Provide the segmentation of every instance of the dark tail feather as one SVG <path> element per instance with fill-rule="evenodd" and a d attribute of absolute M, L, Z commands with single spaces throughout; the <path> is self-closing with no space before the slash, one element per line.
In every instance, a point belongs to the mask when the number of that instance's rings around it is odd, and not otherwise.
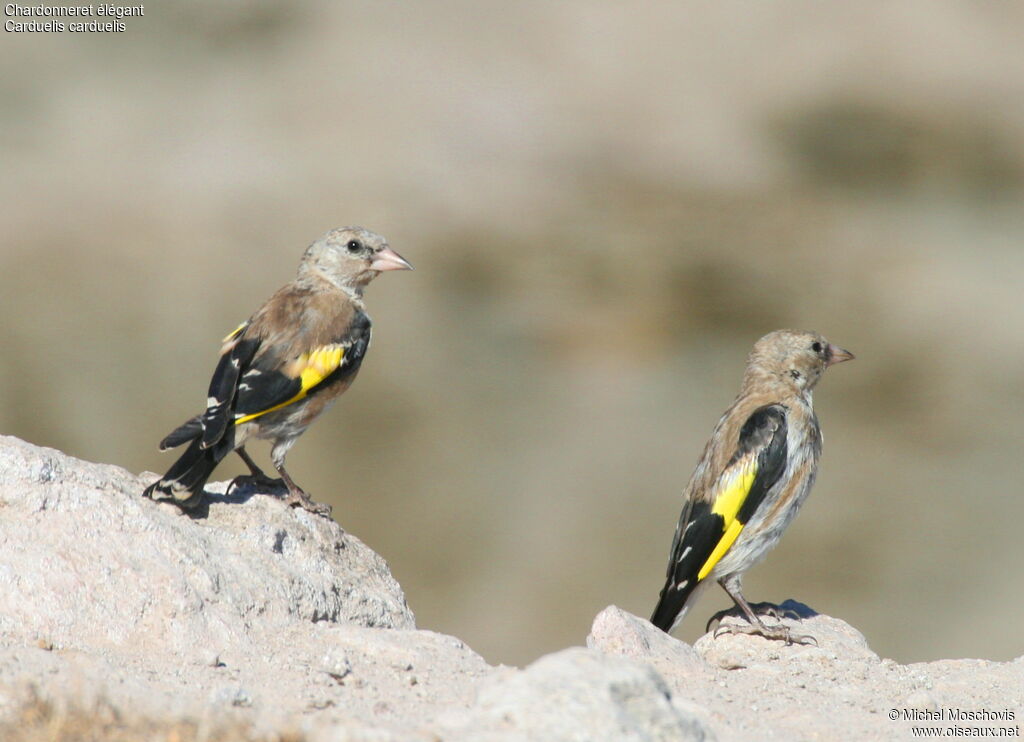
<path fill-rule="evenodd" d="M 198 437 L 202 434 L 203 430 L 200 415 L 190 419 L 169 434 L 160 442 L 159 447 L 161 451 L 177 447 Z"/>
<path fill-rule="evenodd" d="M 654 625 L 667 633 L 671 632 L 675 624 L 680 621 L 688 609 L 687 602 L 696 585 L 688 585 L 681 590 L 677 590 L 670 579 L 661 592 L 659 600 L 650 620 Z"/>
<path fill-rule="evenodd" d="M 182 508 L 189 509 L 196 507 L 201 502 L 205 484 L 218 464 L 233 448 L 230 441 L 224 441 L 210 449 L 202 449 L 200 438 L 196 437 L 189 446 L 161 479 L 145 489 L 144 496 L 154 499 L 170 499 Z"/>

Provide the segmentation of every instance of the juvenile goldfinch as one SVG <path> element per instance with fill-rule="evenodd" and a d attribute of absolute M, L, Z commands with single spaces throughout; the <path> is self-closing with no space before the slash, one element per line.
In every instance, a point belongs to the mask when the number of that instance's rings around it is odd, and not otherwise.
<path fill-rule="evenodd" d="M 250 469 L 252 481 L 258 486 L 277 490 L 282 480 L 288 491 L 287 503 L 327 516 L 331 507 L 315 503 L 292 479 L 284 468 L 286 453 L 306 429 L 354 380 L 370 342 L 371 321 L 364 311 L 363 288 L 382 271 L 412 269 L 410 264 L 390 248 L 383 237 L 358 226 L 334 229 L 313 243 L 303 254 L 295 280 L 278 290 L 256 313 L 226 337 L 209 388 L 206 411 L 173 430 L 159 445 L 162 451 L 187 443 L 188 447 L 163 477 L 144 490 L 146 497 L 170 500 L 187 510 L 201 503 L 204 485 L 219 462 L 234 449 Z M 272 441 L 271 458 L 281 480 L 269 479 L 245 452 L 244 444 L 252 437 Z"/>
<path fill-rule="evenodd" d="M 742 595 L 741 575 L 764 558 L 797 513 L 813 485 L 822 446 L 822 435 L 812 407 L 812 391 L 827 367 L 854 358 L 853 354 L 830 343 L 818 333 L 778 330 L 761 338 L 750 353 L 739 396 L 721 417 L 686 488 L 682 513 L 672 542 L 666 582 L 650 621 L 668 633 L 679 624 L 704 587 L 716 580 L 747 618 L 749 629 L 721 628 L 726 633 L 749 633 L 790 642 L 813 638 L 792 636 L 785 625 L 766 627 Z"/>

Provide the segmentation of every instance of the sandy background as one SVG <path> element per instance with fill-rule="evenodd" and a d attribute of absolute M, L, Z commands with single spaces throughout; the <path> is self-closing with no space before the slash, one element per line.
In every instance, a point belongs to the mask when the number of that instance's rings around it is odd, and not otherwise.
<path fill-rule="evenodd" d="M 777 551 L 745 581 L 751 600 L 795 598 L 860 628 L 876 651 L 904 662 L 966 655 L 1005 660 L 1021 654 L 1024 367 L 1024 98 L 1023 11 L 1014 5 L 972 6 L 948 0 L 824 7 L 817 3 L 650 3 L 643 10 L 593 3 L 361 2 L 292 4 L 254 1 L 234 3 L 167 2 L 152 5 L 121 34 L 5 34 L 0 45 L 0 200 L 4 227 L 0 250 L 0 432 L 134 470 L 164 470 L 173 459 L 154 450 L 160 437 L 202 405 L 220 339 L 291 275 L 304 246 L 329 227 L 356 222 L 382 232 L 418 270 L 383 277 L 368 290 L 375 342 L 357 384 L 290 454 L 289 469 L 304 487 L 332 504 L 341 523 L 388 559 L 423 627 L 458 635 L 492 662 L 521 663 L 580 639 L 595 613 L 610 603 L 647 616 L 657 596 L 684 484 L 715 421 L 736 392 L 746 351 L 762 333 L 784 326 L 818 329 L 859 357 L 829 373 L 815 398 L 827 443 L 817 490 Z M 691 641 L 726 598 L 710 590 L 679 633 Z M 218 476 L 242 472 L 233 461 Z"/>

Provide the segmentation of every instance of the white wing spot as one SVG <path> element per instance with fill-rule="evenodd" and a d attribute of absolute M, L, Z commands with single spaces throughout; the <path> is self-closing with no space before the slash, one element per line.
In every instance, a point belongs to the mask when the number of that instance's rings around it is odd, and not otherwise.
<path fill-rule="evenodd" d="M 677 563 L 681 563 L 692 550 L 692 546 L 687 546 L 677 559 Z"/>
<path fill-rule="evenodd" d="M 679 583 L 674 587 L 678 591 L 682 590 L 688 585 L 689 581 L 690 580 L 683 580 L 683 581 Z"/>

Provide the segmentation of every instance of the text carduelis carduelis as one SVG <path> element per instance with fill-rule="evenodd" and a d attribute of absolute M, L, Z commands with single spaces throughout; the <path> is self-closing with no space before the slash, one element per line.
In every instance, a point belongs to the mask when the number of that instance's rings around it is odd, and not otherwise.
<path fill-rule="evenodd" d="M 792 635 L 784 625 L 766 627 L 742 595 L 741 574 L 762 560 L 778 541 L 812 488 L 822 447 L 822 436 L 812 405 L 812 392 L 827 367 L 855 357 L 816 333 L 779 330 L 761 338 L 750 353 L 740 393 L 720 419 L 687 486 L 683 510 L 672 541 L 666 582 L 650 621 L 668 633 L 678 625 L 705 586 L 717 580 L 748 620 L 747 632 L 790 642 L 811 638 Z M 730 627 L 721 631 L 736 632 L 741 629 Z"/>
<path fill-rule="evenodd" d="M 353 382 L 369 345 L 371 322 L 364 310 L 362 294 L 366 285 L 382 271 L 411 269 L 411 265 L 389 247 L 384 237 L 357 226 L 332 230 L 312 244 L 303 254 L 296 279 L 276 292 L 257 312 L 224 339 L 219 361 L 210 383 L 206 410 L 170 433 L 160 444 L 161 451 L 188 443 L 187 449 L 164 476 L 144 490 L 147 497 L 170 500 L 187 510 L 201 503 L 203 489 L 217 464 L 234 449 L 250 469 L 249 480 L 272 491 L 283 481 L 288 491 L 287 502 L 329 516 L 330 507 L 316 503 L 295 483 L 284 468 L 286 454 L 300 435 Z M 250 437 L 266 439 L 272 442 L 271 459 L 282 480 L 269 479 L 245 452 L 244 445 Z"/>

